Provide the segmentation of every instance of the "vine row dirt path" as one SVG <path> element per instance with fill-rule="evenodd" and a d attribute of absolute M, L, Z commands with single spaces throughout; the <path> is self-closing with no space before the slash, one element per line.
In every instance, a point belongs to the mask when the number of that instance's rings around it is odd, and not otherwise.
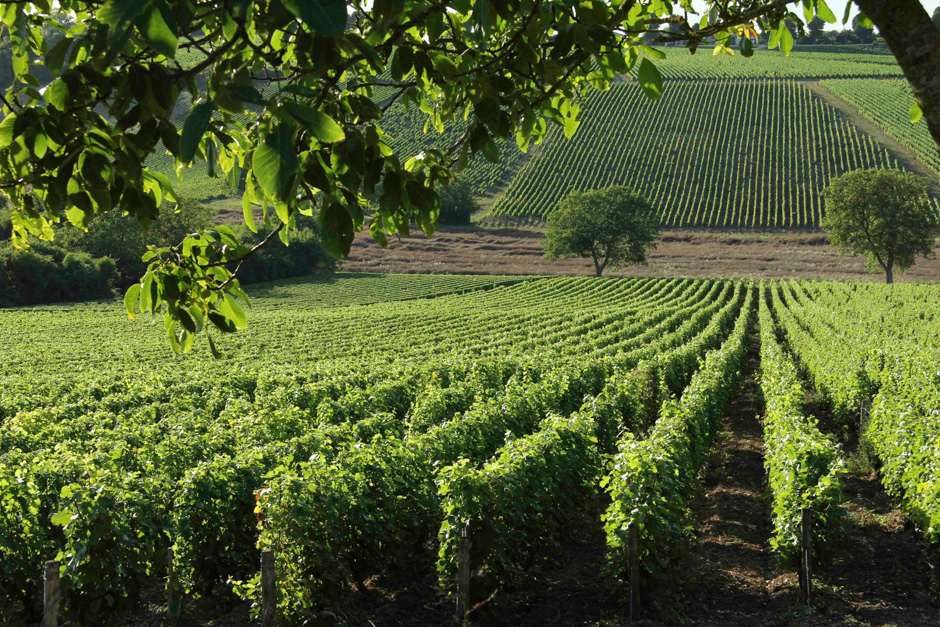
<path fill-rule="evenodd" d="M 772 528 L 768 505 L 763 496 L 765 482 L 762 430 L 759 418 L 762 408 L 759 386 L 759 334 L 755 326 L 751 331 L 747 356 L 742 375 L 742 386 L 731 399 L 724 415 L 722 430 L 707 467 L 694 512 L 695 539 L 682 569 L 681 594 L 684 598 L 683 614 L 698 625 L 749 626 L 769 624 L 797 600 L 790 584 L 796 581 L 795 575 L 783 574 L 768 543 Z"/>
<path fill-rule="evenodd" d="M 797 574 L 782 570 L 769 545 L 772 526 L 765 473 L 760 415 L 763 411 L 759 387 L 759 332 L 752 330 L 742 386 L 725 410 L 722 434 L 713 447 L 713 455 L 705 471 L 692 522 L 695 532 L 676 592 L 680 616 L 697 625 L 754 627 L 773 626 L 940 626 L 940 609 L 935 577 L 928 560 L 928 548 L 908 524 L 895 501 L 885 493 L 876 474 L 859 457 L 856 443 L 847 443 L 850 471 L 844 480 L 845 532 L 830 564 L 814 564 L 814 608 L 812 613 L 799 606 Z M 806 412 L 820 419 L 822 430 L 835 433 L 828 406 L 808 384 Z"/>

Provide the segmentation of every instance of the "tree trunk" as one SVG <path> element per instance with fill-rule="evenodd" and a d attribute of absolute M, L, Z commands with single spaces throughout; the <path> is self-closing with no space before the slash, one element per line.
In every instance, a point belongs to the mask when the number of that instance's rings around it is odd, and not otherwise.
<path fill-rule="evenodd" d="M 893 265 L 889 265 L 885 268 L 886 274 L 886 283 L 889 284 L 893 284 Z"/>
<path fill-rule="evenodd" d="M 934 141 L 940 152 L 940 31 L 919 0 L 855 0 L 856 4 L 874 23 L 892 51 L 912 88 Z"/>
<path fill-rule="evenodd" d="M 600 277 L 602 276 L 603 266 L 599 264 L 597 260 L 595 259 L 594 258 L 595 275 L 596 277 Z"/>

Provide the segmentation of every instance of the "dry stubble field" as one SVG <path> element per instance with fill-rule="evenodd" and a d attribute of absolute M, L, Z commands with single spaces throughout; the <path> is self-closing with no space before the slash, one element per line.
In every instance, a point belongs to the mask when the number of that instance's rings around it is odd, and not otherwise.
<path fill-rule="evenodd" d="M 817 233 L 752 233 L 682 231 L 664 233 L 650 257 L 649 265 L 606 273 L 614 276 L 803 278 L 883 281 L 883 275 L 866 273 L 864 258 L 842 257 L 828 244 L 824 235 Z M 536 229 L 510 228 L 444 227 L 432 239 L 420 234 L 390 242 L 388 249 L 383 249 L 366 233 L 358 234 L 349 257 L 340 265 L 343 271 L 359 272 L 521 274 L 589 275 L 594 271 L 589 259 L 576 259 L 549 263 L 542 258 L 541 244 L 544 234 Z M 923 260 L 897 281 L 940 282 L 940 259 Z"/>

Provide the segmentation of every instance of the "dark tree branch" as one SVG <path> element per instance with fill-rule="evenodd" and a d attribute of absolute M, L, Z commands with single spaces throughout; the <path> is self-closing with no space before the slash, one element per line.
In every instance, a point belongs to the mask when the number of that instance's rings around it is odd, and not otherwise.
<path fill-rule="evenodd" d="M 246 261 L 258 251 L 269 244 L 278 233 L 284 228 L 285 224 L 282 222 L 266 236 L 264 240 L 253 246 L 246 254 L 239 258 L 222 262 L 217 262 L 206 265 L 205 267 L 225 266 L 237 262 L 237 265 L 231 276 L 222 283 L 213 289 L 219 291 L 223 291 L 237 276 Z"/>

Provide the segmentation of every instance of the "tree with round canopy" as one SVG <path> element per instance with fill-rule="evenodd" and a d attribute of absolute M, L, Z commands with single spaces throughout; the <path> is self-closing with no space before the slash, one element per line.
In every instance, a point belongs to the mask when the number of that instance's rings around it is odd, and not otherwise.
<path fill-rule="evenodd" d="M 918 256 L 925 258 L 933 256 L 936 239 L 940 231 L 940 223 L 929 202 L 927 181 L 923 177 L 898 170 L 871 169 L 853 171 L 832 180 L 823 193 L 826 214 L 821 222 L 831 242 L 843 254 L 866 256 L 868 271 L 875 271 L 880 268 L 885 274 L 887 284 L 893 283 L 895 271 L 903 273 L 913 266 Z"/>
<path fill-rule="evenodd" d="M 647 263 L 647 253 L 655 247 L 655 240 L 659 231 L 659 215 L 645 198 L 622 185 L 582 193 L 575 191 L 568 195 L 548 217 L 546 235 L 543 245 L 546 259 L 550 261 L 569 258 L 590 258 L 593 262 L 596 276 L 600 277 L 605 269 Z"/>

